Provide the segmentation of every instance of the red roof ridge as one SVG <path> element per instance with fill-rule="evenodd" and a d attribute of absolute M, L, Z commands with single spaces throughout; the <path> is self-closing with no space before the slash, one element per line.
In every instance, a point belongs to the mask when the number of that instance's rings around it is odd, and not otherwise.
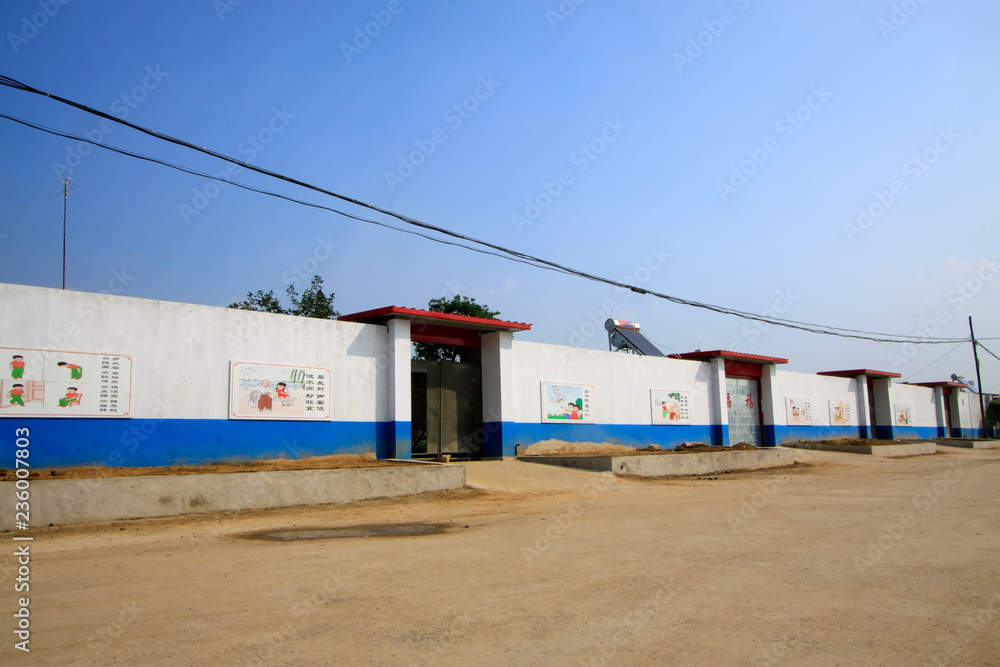
<path fill-rule="evenodd" d="M 789 359 L 725 350 L 713 350 L 711 351 L 698 351 L 672 355 L 682 359 L 696 359 L 721 357 L 727 359 L 747 361 L 768 364 L 787 364 Z"/>
<path fill-rule="evenodd" d="M 386 319 L 401 315 L 439 321 L 443 323 L 457 323 L 482 325 L 493 328 L 520 330 L 529 330 L 532 325 L 528 323 L 510 321 L 491 318 L 482 318 L 407 307 L 388 306 L 380 308 L 339 316 L 339 320 L 350 322 L 363 322 L 367 320 Z"/>
<path fill-rule="evenodd" d="M 817 375 L 827 376 L 848 377 L 855 377 L 861 375 L 868 375 L 876 377 L 900 378 L 901 374 L 885 371 L 881 371 L 869 369 L 853 369 L 851 370 L 843 370 L 818 372 Z"/>

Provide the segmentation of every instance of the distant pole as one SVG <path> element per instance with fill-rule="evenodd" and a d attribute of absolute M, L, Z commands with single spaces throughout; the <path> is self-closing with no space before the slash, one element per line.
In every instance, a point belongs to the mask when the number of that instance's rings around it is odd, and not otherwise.
<path fill-rule="evenodd" d="M 63 228 L 62 262 L 62 289 L 66 290 L 66 237 L 67 215 L 68 196 L 70 177 L 67 176 L 63 178 L 64 182 L 64 205 Z"/>
<path fill-rule="evenodd" d="M 985 438 L 986 432 L 986 425 L 985 410 L 982 392 L 982 383 L 980 373 L 980 366 L 978 358 L 977 343 L 975 337 L 973 328 L 972 317 L 969 316 L 970 335 L 972 339 L 977 382 L 978 398 L 981 414 L 983 435 Z"/>

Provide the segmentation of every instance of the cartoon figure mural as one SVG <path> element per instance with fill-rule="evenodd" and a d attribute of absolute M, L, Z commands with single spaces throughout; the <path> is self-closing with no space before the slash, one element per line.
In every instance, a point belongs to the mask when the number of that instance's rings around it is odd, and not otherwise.
<path fill-rule="evenodd" d="M 230 419 L 258 419 L 291 420 L 297 419 L 328 420 L 332 416 L 329 396 L 331 377 L 329 369 L 322 368 L 234 361 L 231 364 L 230 389 Z"/>
<path fill-rule="evenodd" d="M 66 369 L 70 370 L 70 375 L 71 379 L 76 380 L 82 379 L 83 371 L 81 366 L 63 361 L 57 362 L 57 366 L 66 368 Z"/>
<path fill-rule="evenodd" d="M 913 422 L 912 413 L 912 407 L 907 404 L 894 404 L 895 422 L 896 426 L 912 426 Z"/>
<path fill-rule="evenodd" d="M 56 352 L 41 349 L 0 347 L 0 351 L 8 361 L 12 381 L 5 376 L 0 381 L 0 416 L 35 417 L 62 417 L 69 418 L 92 417 L 127 418 L 131 417 L 131 391 L 133 358 L 129 354 L 64 350 Z"/>
<path fill-rule="evenodd" d="M 811 399 L 802 398 L 786 397 L 786 415 L 788 425 L 813 425 Z"/>
<path fill-rule="evenodd" d="M 25 363 L 22 355 L 13 355 L 12 360 L 10 363 L 11 375 L 11 379 L 23 379 Z"/>
<path fill-rule="evenodd" d="M 690 410 L 690 392 L 683 391 L 651 389 L 652 424 L 669 424 L 673 425 L 684 424 L 690 424 L 691 419 Z"/>
<path fill-rule="evenodd" d="M 270 380 L 263 379 L 255 390 L 251 392 L 249 402 L 257 407 L 258 412 L 269 411 L 273 410 L 273 399 L 276 394 L 275 389 L 270 386 Z"/>
<path fill-rule="evenodd" d="M 548 422 L 565 423 L 569 422 L 584 423 L 594 423 L 593 387 L 589 385 L 560 384 L 541 382 L 542 406 L 542 422 Z"/>
<path fill-rule="evenodd" d="M 295 397 L 291 396 L 287 388 L 287 384 L 284 382 L 279 382 L 276 386 L 276 393 L 282 406 L 288 407 L 292 406 L 295 400 Z"/>
<path fill-rule="evenodd" d="M 850 405 L 848 401 L 829 400 L 830 421 L 831 425 L 836 426 L 851 425 L 851 416 Z"/>
<path fill-rule="evenodd" d="M 24 407 L 23 394 L 24 396 L 24 385 L 19 383 L 13 385 L 11 390 L 7 391 L 7 396 L 9 397 L 11 405 L 19 405 Z"/>
<path fill-rule="evenodd" d="M 80 405 L 82 399 L 82 395 L 76 387 L 68 387 L 67 392 L 63 398 L 58 399 L 58 405 L 61 407 L 67 407 L 73 405 Z"/>

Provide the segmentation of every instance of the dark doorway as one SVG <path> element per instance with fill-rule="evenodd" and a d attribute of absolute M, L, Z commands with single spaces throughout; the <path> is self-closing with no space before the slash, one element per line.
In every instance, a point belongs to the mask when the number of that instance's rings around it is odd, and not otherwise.
<path fill-rule="evenodd" d="M 878 439 L 878 426 L 876 409 L 875 405 L 874 386 L 873 378 L 869 377 L 867 379 L 870 428 L 868 438 L 874 439 Z"/>
<path fill-rule="evenodd" d="M 411 360 L 411 399 L 412 455 L 416 458 L 450 454 L 453 459 L 474 459 L 482 457 L 483 440 L 482 417 L 482 372 L 480 363 Z"/>

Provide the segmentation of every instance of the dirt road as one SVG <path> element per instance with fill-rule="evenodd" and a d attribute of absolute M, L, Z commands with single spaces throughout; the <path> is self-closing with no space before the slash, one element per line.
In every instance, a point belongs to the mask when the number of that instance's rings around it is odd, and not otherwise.
<path fill-rule="evenodd" d="M 235 665 L 605 665 L 1000 665 L 1000 451 L 949 450 L 947 454 L 889 461 L 850 454 L 800 451 L 795 469 L 682 480 L 634 480 L 516 461 L 467 464 L 472 489 L 417 498 L 340 506 L 165 519 L 37 530 L 31 549 L 31 654 L 13 650 L 14 566 L 12 534 L 0 534 L 4 630 L 0 664 Z M 264 530 L 323 528 L 382 523 L 443 523 L 445 531 L 419 536 L 277 541 L 242 536 Z"/>

